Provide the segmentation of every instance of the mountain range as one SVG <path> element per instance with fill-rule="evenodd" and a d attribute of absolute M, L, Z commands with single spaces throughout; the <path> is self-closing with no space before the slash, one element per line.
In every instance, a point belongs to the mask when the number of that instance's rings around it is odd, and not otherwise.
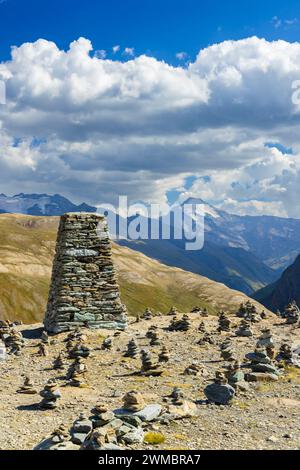
<path fill-rule="evenodd" d="M 53 196 L 45 194 L 26 194 L 22 193 L 9 197 L 2 193 L 0 196 L 0 213 L 15 213 L 39 216 L 59 216 L 66 212 L 95 212 L 96 208 L 87 204 L 75 205 L 66 198 L 58 194 L 53 195 Z"/>
<path fill-rule="evenodd" d="M 186 251 L 185 246 L 186 240 L 178 240 L 173 237 L 165 241 L 160 235 L 159 240 L 119 240 L 118 243 L 140 252 L 167 265 L 177 267 L 204 276 L 250 295 L 264 287 L 274 283 L 280 276 L 286 267 L 293 263 L 300 251 L 300 220 L 268 216 L 242 216 L 228 213 L 212 206 L 199 199 L 189 199 L 183 204 L 202 204 L 205 211 L 205 242 L 202 250 L 194 251 Z M 82 211 L 93 212 L 97 209 L 85 203 L 78 205 L 59 195 L 50 196 L 45 194 L 21 194 L 10 197 L 0 194 L 0 212 L 16 213 L 39 216 L 58 216 L 66 212 Z M 135 218 L 131 217 L 129 222 Z M 151 221 L 148 219 L 149 227 Z"/>
<path fill-rule="evenodd" d="M 58 217 L 35 217 L 26 215 L 2 214 L 0 218 L 0 319 L 21 320 L 25 323 L 33 323 L 42 321 L 45 312 L 59 219 Z M 180 269 L 166 266 L 137 252 L 113 243 L 113 257 L 117 269 L 122 299 L 126 305 L 130 314 L 142 314 L 147 306 L 157 312 L 167 313 L 173 304 L 182 312 L 188 312 L 195 306 L 206 307 L 211 314 L 215 314 L 222 309 L 233 313 L 237 311 L 241 302 L 247 301 L 248 297 L 242 293 L 231 289 L 224 285 Z M 264 308 L 254 301 L 260 312 Z"/>
<path fill-rule="evenodd" d="M 295 262 L 284 271 L 281 276 L 276 282 L 269 285 L 255 293 L 253 297 L 267 307 L 273 311 L 278 311 L 282 312 L 287 304 L 295 300 L 298 305 L 300 305 L 300 255 L 296 258 Z"/>

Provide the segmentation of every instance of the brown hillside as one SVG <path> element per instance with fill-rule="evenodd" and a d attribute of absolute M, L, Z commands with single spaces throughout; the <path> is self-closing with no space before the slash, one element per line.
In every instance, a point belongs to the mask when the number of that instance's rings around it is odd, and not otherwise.
<path fill-rule="evenodd" d="M 38 217 L 8 214 L 0 214 L 0 317 L 6 319 L 21 320 L 25 323 L 31 323 L 43 320 L 55 247 L 56 234 L 58 223 L 58 217 Z M 188 311 L 195 305 L 206 306 L 211 313 L 216 313 L 219 309 L 223 309 L 234 312 L 240 303 L 248 299 L 246 295 L 230 289 L 223 285 L 201 276 L 190 273 L 177 268 L 168 267 L 135 251 L 113 244 L 113 251 L 114 259 L 117 267 L 123 302 L 127 305 L 129 312 L 134 315 L 143 311 L 147 305 L 155 311 L 167 312 L 171 305 L 176 305 L 179 310 Z M 258 307 L 262 309 L 261 305 L 257 303 Z"/>

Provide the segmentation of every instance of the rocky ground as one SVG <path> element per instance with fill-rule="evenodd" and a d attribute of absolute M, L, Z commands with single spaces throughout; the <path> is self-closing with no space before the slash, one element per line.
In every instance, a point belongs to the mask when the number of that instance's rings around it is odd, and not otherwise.
<path fill-rule="evenodd" d="M 110 410 L 121 407 L 124 393 L 132 390 L 141 391 L 147 404 L 160 403 L 164 409 L 168 403 L 167 397 L 175 387 L 180 387 L 188 400 L 197 401 L 198 417 L 171 420 L 168 425 L 158 422 L 148 425 L 148 429 L 163 434 L 165 441 L 158 445 L 134 444 L 132 448 L 151 449 L 300 449 L 300 369 L 292 368 L 285 370 L 277 382 L 251 383 L 248 391 L 238 393 L 229 405 L 223 407 L 205 402 L 204 388 L 214 379 L 215 371 L 221 369 L 226 363 L 220 359 L 219 344 L 229 336 L 242 362 L 246 353 L 253 351 L 261 329 L 271 326 L 276 348 L 286 341 L 295 346 L 300 346 L 300 329 L 284 324 L 284 320 L 271 315 L 253 326 L 254 336 L 250 338 L 235 337 L 234 332 L 241 319 L 231 316 L 232 327 L 229 333 L 217 333 L 217 317 L 212 317 L 201 319 L 199 313 L 189 314 L 193 328 L 186 332 L 169 332 L 166 328 L 173 317 L 161 316 L 136 323 L 134 318 L 130 318 L 129 328 L 118 337 L 113 338 L 113 346 L 111 351 L 100 350 L 105 337 L 114 335 L 113 331 L 101 330 L 95 331 L 85 330 L 87 337 L 86 344 L 93 350 L 86 360 L 88 371 L 86 375 L 87 388 L 76 388 L 66 385 L 65 374 L 72 361 L 66 357 L 64 371 L 53 370 L 53 361 L 61 351 L 65 351 L 65 334 L 50 337 L 49 356 L 40 358 L 37 354 L 42 328 L 41 324 L 20 327 L 26 340 L 21 356 L 9 355 L 7 360 L 0 363 L 0 449 L 31 449 L 63 423 L 70 427 L 82 412 L 87 416 L 91 415 L 90 411 L 98 401 L 106 404 Z M 128 341 L 134 337 L 140 348 L 150 350 L 155 359 L 164 344 L 170 352 L 170 362 L 163 365 L 164 371 L 160 377 L 150 377 L 135 375 L 141 366 L 140 358 L 133 359 L 123 357 Z M 41 399 L 39 395 L 22 395 L 15 392 L 23 383 L 25 376 L 29 376 L 38 392 L 42 389 L 49 378 L 57 378 L 62 395 L 56 410 L 41 411 L 37 406 Z M 201 346 L 196 343 L 202 335 L 198 330 L 199 322 L 204 320 L 207 330 L 212 331 L 215 344 Z M 157 327 L 162 346 L 149 346 L 149 339 L 144 335 L 153 323 Z M 203 366 L 207 374 L 197 376 L 183 375 L 185 368 L 194 362 Z"/>

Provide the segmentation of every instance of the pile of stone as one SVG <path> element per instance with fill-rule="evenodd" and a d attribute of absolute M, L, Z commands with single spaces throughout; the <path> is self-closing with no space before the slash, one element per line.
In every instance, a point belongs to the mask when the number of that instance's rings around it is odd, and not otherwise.
<path fill-rule="evenodd" d="M 11 328 L 10 321 L 0 320 L 0 340 L 1 338 L 4 342 L 10 334 Z"/>
<path fill-rule="evenodd" d="M 165 424 L 171 421 L 186 418 L 190 418 L 198 415 L 198 409 L 195 403 L 185 398 L 183 391 L 179 387 L 175 387 L 172 392 L 170 396 L 171 400 L 171 404 L 167 406 L 166 411 L 162 416 L 161 422 Z"/>
<path fill-rule="evenodd" d="M 205 395 L 208 401 L 215 404 L 220 405 L 228 405 L 235 395 L 235 389 L 229 384 L 225 375 L 222 371 L 217 371 L 215 377 L 214 382 L 208 385 L 204 390 Z"/>
<path fill-rule="evenodd" d="M 83 376 L 87 371 L 87 366 L 86 366 L 84 358 L 79 357 L 78 356 L 70 367 L 66 376 L 67 380 L 71 380 L 75 377 L 74 376 L 78 377 L 78 375 Z"/>
<path fill-rule="evenodd" d="M 202 321 L 199 326 L 198 329 L 198 331 L 202 333 L 206 333 L 206 327 L 204 321 Z"/>
<path fill-rule="evenodd" d="M 192 363 L 192 364 L 187 367 L 184 371 L 184 375 L 201 376 L 207 376 L 207 370 L 202 366 L 195 362 Z"/>
<path fill-rule="evenodd" d="M 79 357 L 87 358 L 90 354 L 90 349 L 86 346 L 80 342 L 77 342 L 69 351 L 69 357 L 73 359 Z"/>
<path fill-rule="evenodd" d="M 170 358 L 170 355 L 168 350 L 166 346 L 163 346 L 159 354 L 158 358 L 159 362 L 169 362 Z"/>
<path fill-rule="evenodd" d="M 154 334 L 157 332 L 157 326 L 153 325 L 151 325 L 146 333 L 146 337 L 149 339 L 152 339 Z"/>
<path fill-rule="evenodd" d="M 257 310 L 254 304 L 253 305 L 249 299 L 245 304 L 241 304 L 237 314 L 238 317 L 243 318 L 253 323 L 257 323 L 261 321 L 261 318 L 257 311 Z"/>
<path fill-rule="evenodd" d="M 251 324 L 248 320 L 244 319 L 242 319 L 238 328 L 235 333 L 237 335 L 235 336 L 244 337 L 251 337 L 253 336 L 253 332 L 251 328 Z"/>
<path fill-rule="evenodd" d="M 102 343 L 101 348 L 103 350 L 111 350 L 113 345 L 113 341 L 112 338 L 105 338 Z"/>
<path fill-rule="evenodd" d="M 70 432 L 71 434 L 71 438 L 73 443 L 78 445 L 82 445 L 89 436 L 91 433 L 93 429 L 93 424 L 91 420 L 87 418 L 84 414 L 81 414 L 78 419 L 74 422 Z"/>
<path fill-rule="evenodd" d="M 223 342 L 220 346 L 220 350 L 221 358 L 225 361 L 230 361 L 228 362 L 235 361 L 236 359 L 235 355 L 236 355 L 234 348 L 229 338 L 227 340 Z"/>
<path fill-rule="evenodd" d="M 181 331 L 185 332 L 189 330 L 191 328 L 191 324 L 188 315 L 184 314 L 182 318 L 178 320 L 177 317 L 174 317 L 171 322 L 171 323 L 168 328 L 170 332 L 171 331 Z"/>
<path fill-rule="evenodd" d="M 46 343 L 41 342 L 38 346 L 38 350 L 37 355 L 40 356 L 45 357 L 49 355 L 48 349 Z"/>
<path fill-rule="evenodd" d="M 291 325 L 297 324 L 299 322 L 300 318 L 300 312 L 299 308 L 296 303 L 297 302 L 292 302 L 285 308 L 284 313 L 284 318 L 286 318 L 286 324 Z"/>
<path fill-rule="evenodd" d="M 265 348 L 256 348 L 254 352 L 246 354 L 246 359 L 250 360 L 250 367 L 253 372 L 246 374 L 246 380 L 250 382 L 261 381 L 277 381 L 280 374 L 278 370 L 272 362 L 271 358 L 269 357 Z"/>
<path fill-rule="evenodd" d="M 128 357 L 133 358 L 137 357 L 139 353 L 139 349 L 137 344 L 135 340 L 136 339 L 131 339 L 128 343 L 127 347 L 127 351 L 125 352 L 124 357 Z"/>
<path fill-rule="evenodd" d="M 267 353 L 270 358 L 270 359 L 274 359 L 275 355 L 275 347 L 273 338 L 271 330 L 269 328 L 261 331 L 261 335 L 258 340 L 256 346 L 256 348 L 260 349 L 261 348 L 265 348 Z"/>
<path fill-rule="evenodd" d="M 150 341 L 150 346 L 157 346 L 161 344 L 160 342 L 160 338 L 157 331 L 154 331 L 154 332 Z"/>
<path fill-rule="evenodd" d="M 245 380 L 245 375 L 241 368 L 241 366 L 240 361 L 235 361 L 234 363 L 227 365 L 227 369 L 225 374 L 229 384 L 230 385 L 236 390 L 246 391 L 250 388 Z"/>
<path fill-rule="evenodd" d="M 126 319 L 126 307 L 121 303 L 118 283 L 116 279 L 106 218 L 95 213 L 65 213 L 61 218 L 57 239 L 56 252 L 53 268 L 47 308 L 44 324 L 46 331 L 56 333 L 82 327 L 93 328 L 125 329 L 127 324 Z"/>
<path fill-rule="evenodd" d="M 168 313 L 169 316 L 177 316 L 178 312 L 177 308 L 174 306 L 173 305 Z"/>
<path fill-rule="evenodd" d="M 24 382 L 24 383 L 17 391 L 17 393 L 21 394 L 25 394 L 32 395 L 37 394 L 37 390 L 34 387 L 34 386 L 29 377 L 25 377 Z"/>
<path fill-rule="evenodd" d="M 63 355 L 61 352 L 54 361 L 53 364 L 53 369 L 58 370 L 63 370 L 64 368 L 64 364 Z"/>
<path fill-rule="evenodd" d="M 215 345 L 215 341 L 212 334 L 208 332 L 207 331 L 197 343 L 198 345 L 203 346 L 207 344 Z"/>
<path fill-rule="evenodd" d="M 300 359 L 298 354 L 294 352 L 290 344 L 286 343 L 282 344 L 279 350 L 279 352 L 276 358 L 276 360 L 279 364 L 279 366 L 283 364 L 287 366 L 294 366 L 299 368 L 300 366 Z"/>
<path fill-rule="evenodd" d="M 141 352 L 141 359 L 142 363 L 141 368 L 141 372 L 143 375 L 147 375 L 160 376 L 163 372 L 161 368 L 159 363 L 153 363 L 152 358 L 152 357 L 149 351 L 143 350 Z"/>
<path fill-rule="evenodd" d="M 57 408 L 58 405 L 57 402 L 61 397 L 61 393 L 58 387 L 58 385 L 55 379 L 50 379 L 47 383 L 42 391 L 40 392 L 40 396 L 43 398 L 39 405 L 40 409 L 51 410 Z"/>
<path fill-rule="evenodd" d="M 21 332 L 19 332 L 12 328 L 9 334 L 5 340 L 5 344 L 8 349 L 10 354 L 13 354 L 19 356 L 24 345 L 24 340 Z"/>
<path fill-rule="evenodd" d="M 218 327 L 218 331 L 220 332 L 225 331 L 223 332 L 228 332 L 230 331 L 231 323 L 230 319 L 227 316 L 224 311 L 222 311 L 219 313 L 218 322 L 219 326 Z"/>
<path fill-rule="evenodd" d="M 192 308 L 190 312 L 190 313 L 194 314 L 193 313 L 201 315 L 202 313 L 202 309 L 198 306 L 196 306 Z"/>
<path fill-rule="evenodd" d="M 201 316 L 204 318 L 209 316 L 208 310 L 205 308 L 202 310 Z"/>
<path fill-rule="evenodd" d="M 143 319 L 146 320 L 151 320 L 153 316 L 153 314 L 150 308 L 147 307 L 145 311 L 142 316 Z"/>

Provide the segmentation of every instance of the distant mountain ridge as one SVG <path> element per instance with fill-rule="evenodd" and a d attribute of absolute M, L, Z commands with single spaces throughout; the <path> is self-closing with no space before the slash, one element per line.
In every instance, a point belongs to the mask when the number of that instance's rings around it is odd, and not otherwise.
<path fill-rule="evenodd" d="M 58 194 L 53 195 L 43 194 L 29 194 L 21 193 L 10 197 L 0 193 L 0 212 L 13 213 L 17 213 L 26 215 L 43 216 L 59 216 L 66 212 L 95 212 L 97 208 L 84 203 L 79 205 L 74 204 L 64 197 Z"/>
<path fill-rule="evenodd" d="M 208 277 L 213 280 L 224 283 L 231 288 L 240 290 L 248 295 L 252 295 L 256 291 L 276 281 L 280 276 L 285 268 L 293 262 L 300 251 L 300 220 L 267 216 L 242 216 L 228 213 L 222 210 L 218 209 L 199 198 L 190 198 L 181 204 L 201 204 L 205 214 L 205 244 L 202 250 L 190 252 L 185 250 L 185 240 L 177 240 L 173 238 L 166 240 L 160 236 L 158 240 L 119 240 L 120 245 L 127 246 L 167 265 L 176 267 Z M 27 194 L 21 193 L 11 197 L 0 193 L 0 212 L 15 213 L 38 216 L 59 216 L 66 212 L 95 212 L 96 208 L 85 203 L 78 205 L 74 204 L 66 198 L 58 194 L 53 195 L 41 194 Z M 132 216 L 129 221 L 133 220 Z"/>
<path fill-rule="evenodd" d="M 273 312 L 278 310 L 282 312 L 286 305 L 294 300 L 300 305 L 300 254 L 296 259 L 294 263 L 285 270 L 278 281 L 265 287 L 254 294 L 253 298 L 260 302 Z"/>

